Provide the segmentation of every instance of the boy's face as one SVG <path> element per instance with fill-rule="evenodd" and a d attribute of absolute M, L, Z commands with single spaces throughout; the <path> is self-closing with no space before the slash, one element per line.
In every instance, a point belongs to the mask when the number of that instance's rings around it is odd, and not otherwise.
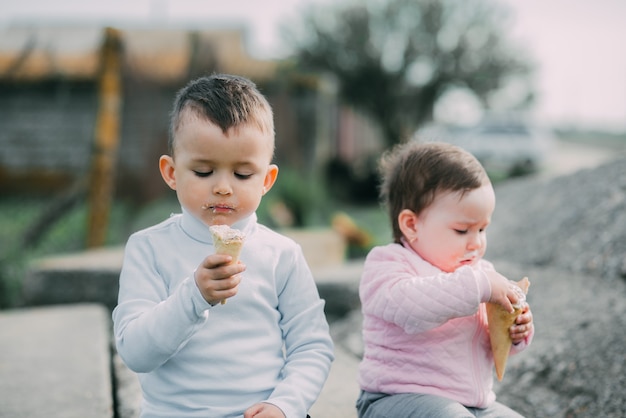
<path fill-rule="evenodd" d="M 474 265 L 484 256 L 487 246 L 486 229 L 490 222 L 492 214 L 495 208 L 495 195 L 492 186 L 488 184 L 464 193 L 458 192 L 445 192 L 437 195 L 433 203 L 418 215 L 409 212 L 414 215 L 413 228 L 405 235 L 412 248 L 424 259 L 445 272 L 452 272 L 464 265 Z"/>
<path fill-rule="evenodd" d="M 177 194 L 178 199 L 184 208 L 207 225 L 227 224 L 231 225 L 255 212 L 259 205 L 262 197 L 273 185 L 278 172 L 278 167 L 270 164 L 273 153 L 273 134 L 265 133 L 251 124 L 228 130 L 226 134 L 216 125 L 187 111 L 175 135 L 175 143 L 174 156 L 162 156 L 160 160 L 160 170 L 165 181 Z"/>

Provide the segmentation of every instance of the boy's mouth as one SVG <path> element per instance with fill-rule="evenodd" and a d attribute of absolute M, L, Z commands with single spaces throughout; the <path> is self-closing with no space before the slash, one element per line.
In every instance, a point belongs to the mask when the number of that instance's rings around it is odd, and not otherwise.
<path fill-rule="evenodd" d="M 231 206 L 223 204 L 205 204 L 201 206 L 203 210 L 210 210 L 215 213 L 229 213 L 234 211 L 234 208 Z"/>

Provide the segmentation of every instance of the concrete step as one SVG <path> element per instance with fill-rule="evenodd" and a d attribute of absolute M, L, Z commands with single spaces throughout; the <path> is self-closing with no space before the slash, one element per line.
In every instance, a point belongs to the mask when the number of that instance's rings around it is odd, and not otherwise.
<path fill-rule="evenodd" d="M 0 416 L 14 418 L 44 418 L 53 417 L 76 418 L 113 418 L 113 410 L 110 359 L 110 318 L 108 310 L 101 305 L 81 304 L 0 311 Z"/>
<path fill-rule="evenodd" d="M 359 394 L 359 387 L 356 380 L 359 361 L 356 357 L 341 346 L 335 346 L 335 353 L 336 358 L 333 364 L 327 381 L 318 399 L 311 409 L 309 414 L 313 418 L 356 418 L 357 416 L 355 404 Z"/>

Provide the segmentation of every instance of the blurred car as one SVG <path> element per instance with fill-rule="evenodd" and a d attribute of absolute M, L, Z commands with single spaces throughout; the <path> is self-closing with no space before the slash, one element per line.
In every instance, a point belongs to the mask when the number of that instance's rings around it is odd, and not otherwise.
<path fill-rule="evenodd" d="M 488 172 L 509 176 L 523 175 L 539 171 L 545 163 L 553 141 L 551 133 L 521 119 L 501 118 L 486 118 L 477 125 L 457 134 L 452 142 L 472 153 L 483 165 Z"/>

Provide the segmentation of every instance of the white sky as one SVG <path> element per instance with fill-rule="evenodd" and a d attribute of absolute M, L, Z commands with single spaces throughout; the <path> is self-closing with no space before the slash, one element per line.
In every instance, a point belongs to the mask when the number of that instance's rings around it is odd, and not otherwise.
<path fill-rule="evenodd" d="M 617 131 L 626 131 L 626 0 L 497 0 L 511 5 L 515 15 L 511 36 L 526 45 L 538 64 L 538 100 L 536 110 L 537 118 L 543 121 Z M 277 23 L 294 19 L 305 5 L 312 3 L 331 2 L 332 0 L 196 0 L 114 0 L 100 1 L 78 0 L 0 0 L 0 27 L 14 21 L 45 21 L 114 23 L 118 19 L 141 23 L 163 23 L 204 22 L 208 25 L 244 25 L 248 26 L 250 52 L 257 57 L 277 57 L 282 53 Z"/>

